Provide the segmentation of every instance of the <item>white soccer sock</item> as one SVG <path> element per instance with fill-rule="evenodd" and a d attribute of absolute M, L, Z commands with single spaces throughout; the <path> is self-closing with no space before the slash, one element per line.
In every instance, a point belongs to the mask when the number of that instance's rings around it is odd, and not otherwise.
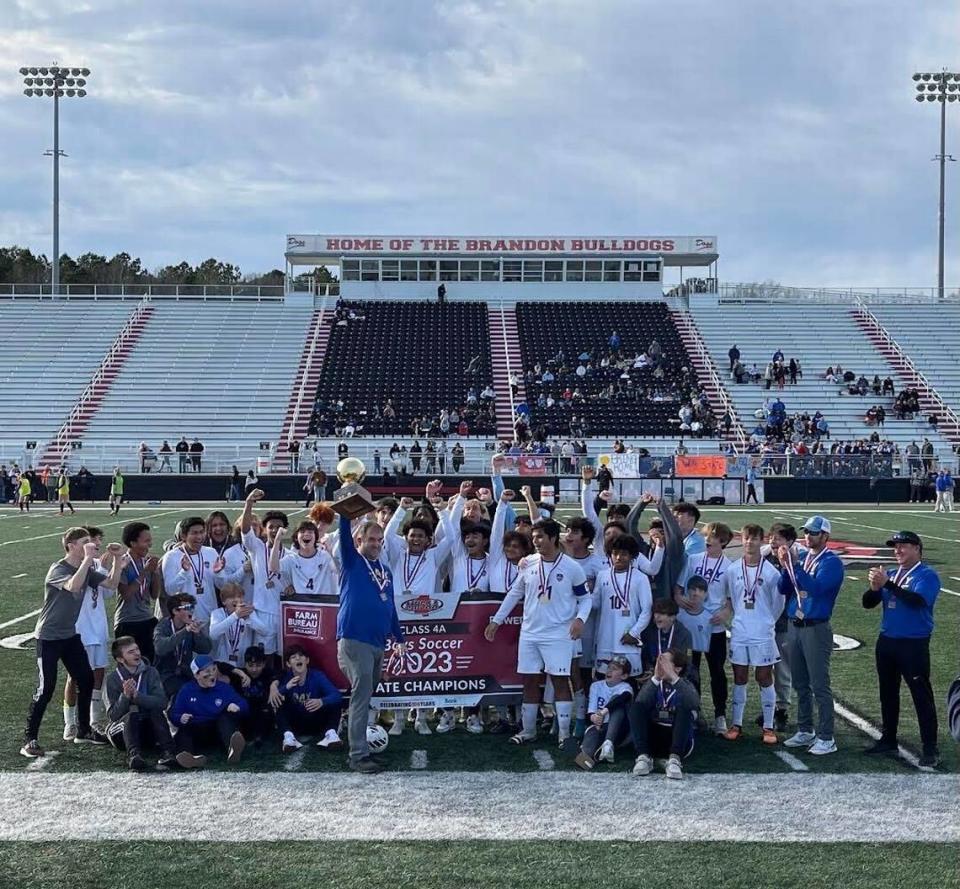
<path fill-rule="evenodd" d="M 587 714 L 586 710 L 587 706 L 587 702 L 585 693 L 582 689 L 574 692 L 573 697 L 576 719 L 579 720 L 585 720 Z"/>
<path fill-rule="evenodd" d="M 553 704 L 555 700 L 555 691 L 552 678 L 548 675 L 546 679 L 543 697 L 543 704 Z"/>
<path fill-rule="evenodd" d="M 743 716 L 747 698 L 747 685 L 735 684 L 732 697 L 732 724 L 738 726 L 743 726 Z"/>
<path fill-rule="evenodd" d="M 283 735 L 283 742 L 291 742 L 296 741 L 294 734 L 290 731 L 285 731 Z"/>
<path fill-rule="evenodd" d="M 522 703 L 522 730 L 524 734 L 532 737 L 536 735 L 537 722 L 538 704 L 534 703 Z"/>
<path fill-rule="evenodd" d="M 763 717 L 763 727 L 767 729 L 772 729 L 774 722 L 774 715 L 776 700 L 776 692 L 775 687 L 772 683 L 770 686 L 760 688 L 760 694 Z"/>
<path fill-rule="evenodd" d="M 105 721 L 106 717 L 106 713 L 102 697 L 102 689 L 94 689 L 91 702 L 90 717 L 92 725 Z"/>
<path fill-rule="evenodd" d="M 379 713 L 380 712 L 376 709 L 371 706 L 368 710 L 368 727 L 372 726 L 376 724 Z"/>
<path fill-rule="evenodd" d="M 570 724 L 573 707 L 572 701 L 556 701 L 555 706 L 558 730 L 558 739 L 562 741 L 570 736 Z"/>
<path fill-rule="evenodd" d="M 65 726 L 77 726 L 77 705 L 71 706 L 64 704 L 63 709 L 63 714 Z"/>

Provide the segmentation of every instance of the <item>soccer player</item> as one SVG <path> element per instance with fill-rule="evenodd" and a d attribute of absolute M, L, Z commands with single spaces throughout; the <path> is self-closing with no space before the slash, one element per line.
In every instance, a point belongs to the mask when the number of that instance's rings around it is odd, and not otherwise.
<path fill-rule="evenodd" d="M 776 732 L 786 731 L 792 694 L 792 679 L 788 646 L 788 628 L 790 622 L 787 615 L 791 590 L 785 590 L 781 578 L 781 591 L 785 594 L 784 608 L 775 625 L 775 639 L 782 659 L 773 667 L 776 698 L 774 725 Z M 771 525 L 767 544 L 762 547 L 761 552 L 777 569 L 782 571 L 783 567 L 778 557 L 781 547 L 786 547 L 796 556 L 798 533 L 791 523 L 776 522 Z M 757 725 L 762 727 L 762 712 L 757 719 Z"/>
<path fill-rule="evenodd" d="M 699 697 L 691 682 L 682 676 L 688 664 L 686 652 L 671 648 L 657 657 L 653 677 L 639 691 L 629 715 L 630 729 L 637 755 L 633 770 L 633 775 L 646 776 L 653 772 L 654 758 L 669 756 L 665 768 L 665 774 L 668 779 L 683 779 L 682 760 L 690 756 L 694 748 L 696 728 L 694 714 L 700 707 Z"/>
<path fill-rule="evenodd" d="M 714 522 L 706 525 L 703 531 L 707 544 L 705 552 L 689 559 L 675 589 L 675 599 L 680 607 L 679 620 L 690 631 L 691 626 L 700 622 L 699 612 L 701 608 L 706 612 L 711 633 L 706 656 L 710 677 L 711 695 L 714 711 L 714 734 L 721 735 L 727 731 L 726 710 L 728 698 L 728 681 L 725 666 L 727 654 L 726 626 L 710 622 L 710 618 L 722 610 L 726 602 L 723 579 L 730 566 L 730 562 L 723 552 L 733 538 L 733 532 L 726 524 Z M 706 596 L 701 605 L 696 604 L 688 594 L 690 582 L 695 577 L 702 578 L 706 585 Z M 694 647 L 692 658 L 693 669 L 699 677 L 701 652 Z"/>
<path fill-rule="evenodd" d="M 186 753 L 194 756 L 199 746 L 219 742 L 227 751 L 227 765 L 238 765 L 247 742 L 240 729 L 240 718 L 248 713 L 248 702 L 235 691 L 229 683 L 220 682 L 216 662 L 207 654 L 196 654 L 190 665 L 193 677 L 181 687 L 169 709 L 169 721 L 176 727 L 175 744 L 179 754 Z"/>
<path fill-rule="evenodd" d="M 77 685 L 78 729 L 74 744 L 104 744 L 107 740 L 90 726 L 90 714 L 94 677 L 76 623 L 87 588 L 104 586 L 116 590 L 120 577 L 122 548 L 121 544 L 110 544 L 107 549 L 115 557 L 109 577 L 97 572 L 94 567 L 98 549 L 85 528 L 71 528 L 62 536 L 64 558 L 51 565 L 45 579 L 44 600 L 35 630 L 38 685 L 30 706 L 21 753 L 24 757 L 35 758 L 46 754 L 38 741 L 39 730 L 45 710 L 56 689 L 58 662 L 62 663 Z"/>
<path fill-rule="evenodd" d="M 194 620 L 200 623 L 208 622 L 211 614 L 217 607 L 216 576 L 215 569 L 219 566 L 222 572 L 224 564 L 214 548 L 203 545 L 207 532 L 206 523 L 201 516 L 192 516 L 180 522 L 180 543 L 163 555 L 161 562 L 165 590 L 168 597 L 178 593 L 185 593 L 193 596 L 196 601 Z"/>
<path fill-rule="evenodd" d="M 576 764 L 585 771 L 591 771 L 597 762 L 605 761 L 612 764 L 615 760 L 615 750 L 626 738 L 629 731 L 628 718 L 629 708 L 633 701 L 633 690 L 627 680 L 631 671 L 630 662 L 623 655 L 615 655 L 607 662 L 605 678 L 592 683 L 589 695 L 589 712 L 590 724 L 584 735 L 580 750 L 575 759 Z"/>
<path fill-rule="evenodd" d="M 271 553 L 270 570 L 272 575 L 278 577 L 284 593 L 300 596 L 337 595 L 337 577 L 332 558 L 326 551 L 319 547 L 319 533 L 316 525 L 310 521 L 305 521 L 298 526 L 293 535 L 292 550 L 282 555 L 285 530 L 282 526 L 276 532 Z"/>
<path fill-rule="evenodd" d="M 505 599 L 485 630 L 487 641 L 493 641 L 498 628 L 523 599 L 523 612 L 518 653 L 518 672 L 524 676 L 521 732 L 511 737 L 512 743 L 523 744 L 536 738 L 536 720 L 540 697 L 540 673 L 550 675 L 554 687 L 559 743 L 563 748 L 570 736 L 572 696 L 569 678 L 575 640 L 579 638 L 592 606 L 583 570 L 575 560 L 563 554 L 560 548 L 560 525 L 552 519 L 541 519 L 533 524 L 533 543 L 537 553 L 527 558 Z"/>
<path fill-rule="evenodd" d="M 115 515 L 119 515 L 119 510 L 123 500 L 124 488 L 124 478 L 118 465 L 114 470 L 111 480 L 109 503 L 111 513 Z"/>
<path fill-rule="evenodd" d="M 295 645 L 285 652 L 286 672 L 270 686 L 270 701 L 277 713 L 277 725 L 282 734 L 282 753 L 291 753 L 303 746 L 296 736 L 300 733 L 320 735 L 317 746 L 328 749 L 338 749 L 343 745 L 337 731 L 342 711 L 343 697 L 333 684 L 321 670 L 310 666 L 310 658 L 301 646 Z"/>
<path fill-rule="evenodd" d="M 127 564 L 123 571 L 118 589 L 118 602 L 114 617 L 116 637 L 131 636 L 136 640 L 141 655 L 152 664 L 155 658 L 153 635 L 157 622 L 154 611 L 154 604 L 160 599 L 162 588 L 162 574 L 159 558 L 149 553 L 153 541 L 150 526 L 142 522 L 133 522 L 123 526 L 122 537 L 123 544 L 127 549 Z"/>
<path fill-rule="evenodd" d="M 723 582 L 727 605 L 711 619 L 714 625 L 721 625 L 732 615 L 730 654 L 734 677 L 732 724 L 723 737 L 733 742 L 741 738 L 750 667 L 754 667 L 756 680 L 759 686 L 763 715 L 762 742 L 768 745 L 776 745 L 779 741 L 773 725 L 776 695 L 773 683 L 773 666 L 780 658 L 775 639 L 775 623 L 784 606 L 784 598 L 779 589 L 780 575 L 776 568 L 760 554 L 765 530 L 759 525 L 747 524 L 740 530 L 744 556 L 733 562 L 725 574 Z"/>
<path fill-rule="evenodd" d="M 162 753 L 156 765 L 165 768 L 177 763 L 185 769 L 203 765 L 204 759 L 184 752 L 177 757 L 165 712 L 167 698 L 158 671 L 143 659 L 135 640 L 129 636 L 121 636 L 114 640 L 111 650 L 116 666 L 107 677 L 105 686 L 107 713 L 110 721 L 106 734 L 111 744 L 117 749 L 126 751 L 129 768 L 133 771 L 145 771 L 149 768 L 142 754 L 146 744 L 151 741 Z"/>
<path fill-rule="evenodd" d="M 58 474 L 57 489 L 59 509 L 60 514 L 63 515 L 65 506 L 69 507 L 72 515 L 76 512 L 70 500 L 70 481 L 65 467 L 62 466 Z"/>
<path fill-rule="evenodd" d="M 259 618 L 267 628 L 255 635 L 256 644 L 262 644 L 266 655 L 277 655 L 280 650 L 280 594 L 279 577 L 270 570 L 270 550 L 273 545 L 278 530 L 289 526 L 288 516 L 280 511 L 272 510 L 265 512 L 258 527 L 259 533 L 255 532 L 252 517 L 254 504 L 266 497 L 261 489 L 253 489 L 245 499 L 243 512 L 241 516 L 241 539 L 251 563 L 253 582 L 253 604 Z"/>
<path fill-rule="evenodd" d="M 31 482 L 26 472 L 22 472 L 17 481 L 17 501 L 20 512 L 29 512 L 32 492 Z"/>
<path fill-rule="evenodd" d="M 598 614 L 596 642 L 596 673 L 603 676 L 615 656 L 627 661 L 632 672 L 641 672 L 640 640 L 651 619 L 653 604 L 649 580 L 645 574 L 633 566 L 639 551 L 638 542 L 628 535 L 621 535 L 612 542 L 610 555 L 611 565 L 597 575 L 592 595 L 594 609 Z"/>
<path fill-rule="evenodd" d="M 214 646 L 212 652 L 218 662 L 229 664 L 232 670 L 240 668 L 243 664 L 244 653 L 252 646 L 255 632 L 265 628 L 259 620 L 252 605 L 244 602 L 244 592 L 238 584 L 228 583 L 221 588 L 222 607 L 215 610 L 210 617 L 209 637 Z"/>
<path fill-rule="evenodd" d="M 195 654 L 208 654 L 212 649 L 212 643 L 203 625 L 194 620 L 195 598 L 187 593 L 177 593 L 168 599 L 170 616 L 157 623 L 154 633 L 154 646 L 156 654 L 156 665 L 168 697 L 174 697 L 183 684 L 189 681 L 192 675 L 191 663 Z"/>

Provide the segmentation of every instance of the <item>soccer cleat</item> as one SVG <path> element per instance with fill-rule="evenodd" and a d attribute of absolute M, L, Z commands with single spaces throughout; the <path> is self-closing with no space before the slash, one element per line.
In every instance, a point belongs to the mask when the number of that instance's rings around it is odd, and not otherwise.
<path fill-rule="evenodd" d="M 34 739 L 27 742 L 21 747 L 20 752 L 21 755 L 28 758 L 37 758 L 45 755 L 45 751 L 39 744 L 37 740 Z"/>
<path fill-rule="evenodd" d="M 192 754 L 186 751 L 182 751 L 176 755 L 175 760 L 180 767 L 186 769 L 202 768 L 206 763 L 206 757 Z"/>
<path fill-rule="evenodd" d="M 63 740 L 68 741 L 72 741 L 77 737 L 78 728 L 76 723 L 72 723 L 70 724 L 65 724 L 63 732 Z"/>
<path fill-rule="evenodd" d="M 235 731 L 231 736 L 229 742 L 227 760 L 228 765 L 237 765 L 240 761 L 246 745 L 246 740 L 241 732 Z"/>
<path fill-rule="evenodd" d="M 285 732 L 282 742 L 282 752 L 285 754 L 292 753 L 297 750 L 302 748 L 303 744 L 290 732 Z"/>
<path fill-rule="evenodd" d="M 881 739 L 874 744 L 867 748 L 863 751 L 864 755 L 898 755 L 898 745 L 896 741 L 892 742 Z"/>
<path fill-rule="evenodd" d="M 835 740 L 831 739 L 817 739 L 809 749 L 808 752 L 813 755 L 821 756 L 836 753 L 838 749 Z"/>
<path fill-rule="evenodd" d="M 937 769 L 940 765 L 940 758 L 938 750 L 923 753 L 919 759 L 918 764 L 921 768 Z"/>
<path fill-rule="evenodd" d="M 528 734 L 522 731 L 511 736 L 509 740 L 510 743 L 518 745 L 523 745 L 533 741 L 537 738 L 535 734 Z"/>
<path fill-rule="evenodd" d="M 157 767 L 161 769 L 169 769 L 178 763 L 177 762 L 176 755 L 172 752 L 166 752 L 157 760 Z"/>
<path fill-rule="evenodd" d="M 388 732 L 389 735 L 394 737 L 401 736 L 404 730 L 404 722 L 403 717 L 396 714 L 393 723 Z"/>
<path fill-rule="evenodd" d="M 727 724 L 725 716 L 719 716 L 715 718 L 713 731 L 715 735 L 721 736 L 725 734 L 727 730 Z"/>
<path fill-rule="evenodd" d="M 146 761 L 138 754 L 134 754 L 130 756 L 128 765 L 131 771 L 141 772 L 148 771 L 149 767 Z"/>
<path fill-rule="evenodd" d="M 614 746 L 611 740 L 605 740 L 601 746 L 597 756 L 597 760 L 613 764 L 615 760 L 615 755 Z"/>
<path fill-rule="evenodd" d="M 799 731 L 792 736 L 784 741 L 784 746 L 792 748 L 801 747 L 810 747 L 816 740 L 816 735 L 812 732 Z"/>
<path fill-rule="evenodd" d="M 488 733 L 495 735 L 506 734 L 510 732 L 512 727 L 509 723 L 503 720 L 498 720 L 489 727 Z"/>
<path fill-rule="evenodd" d="M 77 734 L 73 741 L 74 744 L 87 744 L 99 746 L 107 745 L 108 741 L 105 736 L 91 727 L 89 730 L 85 731 L 78 730 Z"/>
<path fill-rule="evenodd" d="M 786 709 L 780 708 L 776 708 L 774 716 L 774 729 L 778 732 L 786 732 L 788 723 L 788 714 Z"/>
<path fill-rule="evenodd" d="M 441 716 L 436 729 L 437 733 L 449 733 L 455 728 L 456 720 L 455 713 L 445 711 Z"/>
<path fill-rule="evenodd" d="M 350 761 L 350 766 L 351 770 L 366 774 L 375 774 L 382 771 L 382 767 L 370 757 L 368 756 L 357 760 Z"/>
<path fill-rule="evenodd" d="M 433 733 L 427 721 L 427 717 L 418 713 L 414 724 L 415 730 L 419 735 L 429 735 Z"/>
<path fill-rule="evenodd" d="M 585 771 L 589 771 L 593 769 L 595 765 L 594 760 L 581 750 L 575 758 L 575 762 L 578 767 Z"/>
<path fill-rule="evenodd" d="M 761 739 L 763 744 L 771 746 L 777 745 L 779 743 L 779 739 L 775 731 L 771 728 L 764 727 L 762 733 Z"/>
<path fill-rule="evenodd" d="M 482 721 L 478 715 L 474 714 L 469 716 L 466 721 L 466 728 L 469 733 L 474 734 L 482 734 L 484 729 Z"/>
<path fill-rule="evenodd" d="M 318 741 L 316 746 L 326 749 L 336 749 L 342 746 L 342 742 L 338 734 L 333 729 L 328 729 L 323 737 Z"/>
<path fill-rule="evenodd" d="M 636 759 L 632 771 L 633 775 L 644 776 L 649 775 L 653 769 L 653 762 L 651 757 L 646 754 L 639 754 Z"/>
<path fill-rule="evenodd" d="M 672 779 L 679 780 L 683 778 L 683 773 L 680 758 L 676 755 L 671 755 L 668 760 L 665 767 L 665 774 L 668 779 Z"/>
<path fill-rule="evenodd" d="M 562 737 L 558 736 L 557 740 L 558 748 L 561 752 L 570 753 L 576 748 L 576 744 L 573 738 L 568 735 Z"/>
<path fill-rule="evenodd" d="M 725 731 L 723 735 L 724 738 L 729 741 L 737 741 L 743 736 L 742 727 L 737 725 L 733 725 Z"/>

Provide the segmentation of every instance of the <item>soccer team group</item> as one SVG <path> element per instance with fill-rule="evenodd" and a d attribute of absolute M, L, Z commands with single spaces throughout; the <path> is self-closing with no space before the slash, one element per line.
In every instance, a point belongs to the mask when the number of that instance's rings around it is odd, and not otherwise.
<path fill-rule="evenodd" d="M 629 750 L 635 774 L 646 775 L 663 759 L 666 777 L 681 778 L 698 731 L 711 731 L 737 744 L 753 733 L 744 721 L 751 671 L 760 691 L 759 742 L 825 755 L 836 752 L 830 670 L 833 608 L 844 579 L 844 565 L 830 547 L 830 521 L 815 515 L 801 527 L 705 524 L 693 503 L 665 504 L 645 495 L 633 506 L 612 503 L 585 468 L 581 515 L 562 524 L 523 487 L 523 506 L 495 471 L 491 490 L 464 481 L 449 502 L 441 498 L 442 482 L 429 482 L 422 500 L 383 498 L 371 513 L 352 522 L 321 502 L 292 531 L 285 512 L 255 511 L 265 495 L 254 489 L 235 523 L 220 511 L 181 520 L 159 555 L 151 526 L 135 520 L 122 527 L 122 542 L 106 544 L 100 528 L 75 527 L 63 534 L 63 557 L 49 567 L 36 634 L 39 681 L 29 709 L 22 755 L 46 755 L 38 740 L 41 721 L 56 689 L 59 663 L 68 671 L 63 708 L 65 741 L 117 746 L 134 770 L 201 767 L 212 750 L 225 750 L 229 765 L 239 762 L 249 742 L 295 752 L 309 735 L 324 749 L 348 748 L 348 763 L 356 772 L 378 772 L 387 764 L 378 752 L 382 718 L 396 736 L 410 719 L 420 734 L 466 731 L 500 733 L 516 745 L 531 743 L 547 729 L 587 772 Z M 395 596 L 488 592 L 503 601 L 484 632 L 489 641 L 518 606 L 523 607 L 516 666 L 523 681 L 521 704 L 510 707 L 380 713 L 369 707 L 386 653 L 405 649 Z M 871 569 L 862 606 L 883 609 L 875 653 L 884 733 L 868 754 L 896 754 L 900 683 L 906 681 L 917 711 L 925 766 L 938 764 L 937 713 L 930 678 L 929 644 L 940 579 L 922 559 L 922 540 L 904 530 L 891 538 L 897 566 Z M 281 651 L 281 599 L 338 596 L 337 661 L 349 684 L 348 701 L 300 646 Z M 738 537 L 743 556 L 730 560 L 724 549 Z M 112 642 L 105 600 L 116 597 Z M 644 533 L 640 529 L 646 509 L 656 512 Z M 700 689 L 703 660 L 710 690 Z M 788 714 L 796 692 L 795 719 Z"/>

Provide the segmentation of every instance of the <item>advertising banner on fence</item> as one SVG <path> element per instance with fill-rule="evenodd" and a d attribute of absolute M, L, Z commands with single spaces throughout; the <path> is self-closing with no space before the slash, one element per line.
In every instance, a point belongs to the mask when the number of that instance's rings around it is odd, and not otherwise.
<path fill-rule="evenodd" d="M 483 632 L 503 598 L 485 592 L 475 599 L 469 594 L 439 593 L 432 596 L 397 593 L 396 601 L 408 648 L 404 656 L 385 655 L 383 672 L 371 705 L 384 709 L 416 707 L 448 707 L 519 703 L 523 681 L 516 672 L 522 605 L 506 620 L 492 643 L 484 640 Z M 341 690 L 350 687 L 337 664 L 336 628 L 338 601 L 334 596 L 316 596 L 307 601 L 283 601 L 281 623 L 284 648 L 294 644 L 302 645 L 313 661 Z"/>
<path fill-rule="evenodd" d="M 674 458 L 669 456 L 663 457 L 642 457 L 636 454 L 624 453 L 612 453 L 599 455 L 599 465 L 607 466 L 615 479 L 649 478 L 668 477 L 672 474 L 674 466 Z"/>
<path fill-rule="evenodd" d="M 549 462 L 556 472 L 552 458 L 547 455 L 521 454 L 523 455 L 504 455 L 501 464 L 501 472 L 506 475 L 539 476 L 547 475 Z"/>
<path fill-rule="evenodd" d="M 674 458 L 675 470 L 677 477 L 723 478 L 726 473 L 727 465 L 726 457 L 722 455 L 699 455 L 695 456 L 678 456 Z"/>

